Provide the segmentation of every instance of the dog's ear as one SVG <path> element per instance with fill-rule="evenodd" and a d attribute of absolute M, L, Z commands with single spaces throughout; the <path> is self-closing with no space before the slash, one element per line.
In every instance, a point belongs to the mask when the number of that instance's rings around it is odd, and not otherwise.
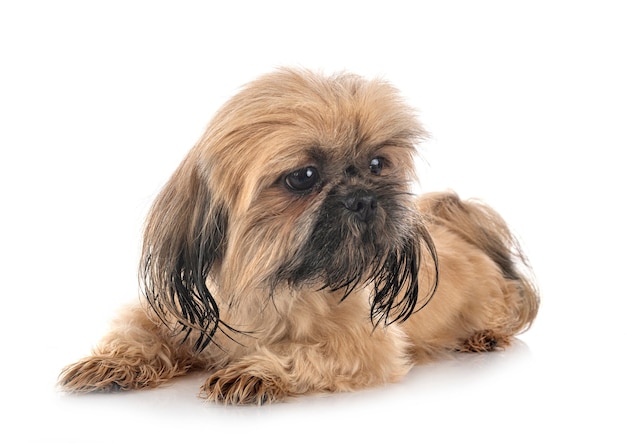
<path fill-rule="evenodd" d="M 372 278 L 374 289 L 372 296 L 370 313 L 372 322 L 375 326 L 380 324 L 387 325 L 397 321 L 402 322 L 406 320 L 414 313 L 425 307 L 432 297 L 437 289 L 439 276 L 437 255 L 434 243 L 426 228 L 420 223 L 416 228 L 416 235 L 406 240 L 399 250 L 390 252 Z"/>
<path fill-rule="evenodd" d="M 183 342 L 194 332 L 194 350 L 199 351 L 208 345 L 216 331 L 224 325 L 220 321 L 218 306 L 207 285 L 207 278 L 212 267 L 221 261 L 224 251 L 228 216 L 223 206 L 214 201 L 207 182 L 189 157 L 183 162 L 157 197 L 147 217 L 144 234 L 140 273 L 142 289 L 149 304 L 161 320 L 177 332 L 183 332 Z"/>

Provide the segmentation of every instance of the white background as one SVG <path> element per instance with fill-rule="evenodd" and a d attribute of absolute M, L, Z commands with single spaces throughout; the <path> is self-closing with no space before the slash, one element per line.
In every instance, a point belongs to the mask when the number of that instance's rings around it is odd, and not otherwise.
<path fill-rule="evenodd" d="M 313 2 L 169 2 L 3 1 L 0 5 L 0 320 L 1 440 L 83 442 L 114 441 L 370 441 L 625 441 L 624 286 L 624 150 L 626 146 L 626 14 L 618 1 L 434 2 L 317 1 Z M 431 133 L 420 169 L 423 190 L 454 188 L 464 197 L 479 196 L 501 212 L 520 236 L 531 259 L 544 298 L 535 326 L 508 352 L 468 357 L 417 368 L 400 384 L 358 393 L 309 398 L 267 407 L 227 407 L 204 403 L 195 397 L 203 377 L 191 376 L 164 388 L 138 393 L 67 396 L 54 387 L 59 369 L 89 352 L 120 305 L 138 298 L 136 272 L 142 223 L 150 202 L 201 133 L 214 111 L 244 83 L 281 65 L 296 65 L 331 72 L 344 69 L 368 76 L 383 76 L 402 90 Z"/>

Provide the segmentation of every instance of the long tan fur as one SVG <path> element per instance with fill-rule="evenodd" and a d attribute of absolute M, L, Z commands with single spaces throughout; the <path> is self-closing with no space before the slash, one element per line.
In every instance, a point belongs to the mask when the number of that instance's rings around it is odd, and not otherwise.
<path fill-rule="evenodd" d="M 506 347 L 514 336 L 530 326 L 538 310 L 538 294 L 525 270 L 528 265 L 507 225 L 493 209 L 475 201 L 462 201 L 452 191 L 415 197 L 410 192 L 414 178 L 413 157 L 424 132 L 414 114 L 387 82 L 344 74 L 328 77 L 302 70 L 281 69 L 252 82 L 223 106 L 156 200 L 147 219 L 140 272 L 145 302 L 126 309 L 92 355 L 64 368 L 59 383 L 65 389 L 79 392 L 153 387 L 196 368 L 208 372 L 200 395 L 210 400 L 239 404 L 272 402 L 308 393 L 348 391 L 400 380 L 412 366 L 450 352 L 488 351 Z"/>

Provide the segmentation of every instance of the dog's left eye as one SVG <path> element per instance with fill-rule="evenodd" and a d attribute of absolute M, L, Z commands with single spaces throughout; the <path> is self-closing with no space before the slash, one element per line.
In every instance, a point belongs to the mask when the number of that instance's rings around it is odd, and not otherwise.
<path fill-rule="evenodd" d="M 381 173 L 384 166 L 384 162 L 382 158 L 380 157 L 374 157 L 370 162 L 369 168 L 372 173 L 376 175 L 378 175 Z"/>
<path fill-rule="evenodd" d="M 294 192 L 304 192 L 312 190 L 317 184 L 320 178 L 318 170 L 315 167 L 310 166 L 294 171 L 286 175 L 284 180 L 288 189 Z"/>

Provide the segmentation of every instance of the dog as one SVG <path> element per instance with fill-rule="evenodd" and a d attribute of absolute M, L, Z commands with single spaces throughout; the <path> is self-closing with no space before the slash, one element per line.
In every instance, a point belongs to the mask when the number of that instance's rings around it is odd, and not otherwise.
<path fill-rule="evenodd" d="M 302 69 L 282 68 L 253 80 L 224 104 L 155 200 L 146 220 L 140 269 L 142 301 L 123 310 L 92 355 L 62 369 L 58 384 L 67 391 L 80 392 L 140 389 L 154 387 L 193 370 L 207 371 L 207 380 L 201 388 L 201 398 L 228 404 L 266 404 L 308 394 L 356 390 L 398 381 L 415 365 L 458 352 L 478 352 L 502 349 L 534 322 L 540 300 L 525 256 L 504 220 L 490 207 L 476 200 L 461 200 L 454 191 L 414 194 L 416 150 L 427 135 L 412 109 L 389 82 L 345 73 L 326 75 Z"/>

